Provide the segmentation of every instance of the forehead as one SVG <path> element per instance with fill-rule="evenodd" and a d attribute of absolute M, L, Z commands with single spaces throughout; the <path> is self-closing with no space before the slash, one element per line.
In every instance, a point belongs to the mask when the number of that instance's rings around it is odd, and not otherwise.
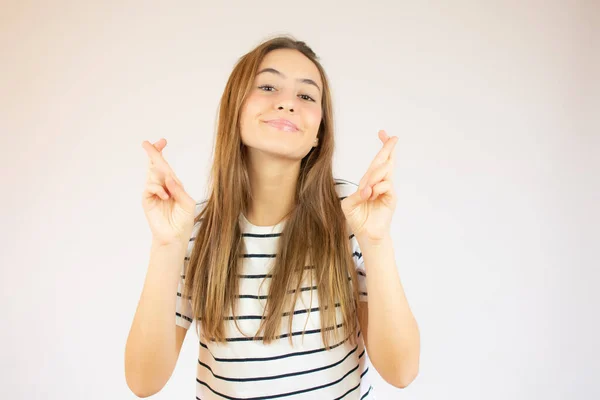
<path fill-rule="evenodd" d="M 292 49 L 278 49 L 270 52 L 266 55 L 259 66 L 258 71 L 259 71 L 265 68 L 274 68 L 289 78 L 294 79 L 302 79 L 306 78 L 311 79 L 322 87 L 321 77 L 318 69 L 314 63 L 300 52 Z"/>

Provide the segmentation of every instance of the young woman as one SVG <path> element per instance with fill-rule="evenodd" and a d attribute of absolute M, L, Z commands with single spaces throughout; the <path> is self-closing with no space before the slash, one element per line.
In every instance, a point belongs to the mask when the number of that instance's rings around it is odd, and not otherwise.
<path fill-rule="evenodd" d="M 385 380 L 397 387 L 406 387 L 417 375 L 420 349 L 418 328 L 408 304 L 397 272 L 389 229 L 396 202 L 392 179 L 396 138 L 379 131 L 382 147 L 358 185 L 332 177 L 334 138 L 331 97 L 327 77 L 314 52 L 303 42 L 279 36 L 258 46 L 239 60 L 228 81 L 221 99 L 209 195 L 205 201 L 195 203 L 161 154 L 167 140 L 142 144 L 150 159 L 148 176 L 142 202 L 153 236 L 148 272 L 126 345 L 125 370 L 128 385 L 135 394 L 143 398 L 161 390 L 173 372 L 188 328 L 194 320 L 200 341 L 196 383 L 197 399 L 373 399 L 374 391 L 369 381 L 367 358 Z"/>

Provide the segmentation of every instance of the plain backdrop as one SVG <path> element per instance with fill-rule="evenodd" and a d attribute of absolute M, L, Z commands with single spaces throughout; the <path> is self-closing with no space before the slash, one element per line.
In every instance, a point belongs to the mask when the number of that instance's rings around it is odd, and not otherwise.
<path fill-rule="evenodd" d="M 263 40 L 282 32 L 307 42 L 319 56 L 331 80 L 335 109 L 336 135 L 335 176 L 358 182 L 381 146 L 376 134 L 380 128 L 398 137 L 395 186 L 399 199 L 392 226 L 398 270 L 421 331 L 422 349 L 420 375 L 403 391 L 376 379 L 378 399 L 600 399 L 598 261 L 600 254 L 599 21 L 599 1 L 458 1 L 436 2 L 376 1 L 364 2 L 172 1 L 2 1 L 0 7 L 0 164 L 2 168 L 0 282 L 2 308 L 0 397 L 4 399 L 134 399 L 124 380 L 124 347 L 143 283 L 149 257 L 150 233 L 140 203 L 148 163 L 141 141 L 169 140 L 164 154 L 194 199 L 203 199 L 211 160 L 218 102 L 235 61 Z M 172 378 L 155 399 L 194 399 L 198 343 L 193 333 L 186 340 Z"/>

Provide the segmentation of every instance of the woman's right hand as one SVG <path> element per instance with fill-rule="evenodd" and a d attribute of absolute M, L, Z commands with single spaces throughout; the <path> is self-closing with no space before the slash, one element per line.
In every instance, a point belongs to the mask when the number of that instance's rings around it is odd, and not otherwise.
<path fill-rule="evenodd" d="M 147 179 L 142 198 L 142 205 L 153 236 L 153 242 L 163 245 L 176 244 L 188 241 L 193 229 L 195 213 L 195 200 L 186 193 L 182 184 L 162 155 L 162 151 L 166 146 L 167 140 L 163 138 L 153 144 L 145 140 L 142 145 L 149 158 L 149 163 Z"/>

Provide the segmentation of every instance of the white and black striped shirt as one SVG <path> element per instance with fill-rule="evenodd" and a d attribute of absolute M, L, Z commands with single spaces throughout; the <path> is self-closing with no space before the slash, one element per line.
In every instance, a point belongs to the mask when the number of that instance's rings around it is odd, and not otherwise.
<path fill-rule="evenodd" d="M 295 307 L 292 329 L 293 348 L 289 343 L 288 314 L 282 316 L 282 335 L 269 345 L 252 338 L 259 326 L 269 289 L 270 279 L 269 270 L 276 255 L 279 237 L 285 222 L 269 227 L 252 225 L 242 213 L 239 219 L 245 250 L 241 267 L 237 314 L 237 322 L 244 334 L 239 332 L 232 318 L 226 321 L 226 344 L 200 340 L 196 385 L 196 398 L 201 400 L 224 399 L 273 399 L 277 398 L 294 399 L 376 399 L 369 378 L 369 362 L 360 330 L 356 347 L 342 339 L 329 350 L 325 350 L 322 340 L 317 290 L 316 286 L 306 281 L 302 285 L 302 292 Z M 188 329 L 192 323 L 191 302 L 181 298 L 185 276 L 185 268 L 192 250 L 198 226 L 195 226 L 184 263 L 177 295 L 176 324 Z M 361 252 L 355 237 L 349 231 L 349 236 L 358 274 L 359 300 L 367 302 L 366 274 Z M 356 191 L 358 185 L 336 178 L 336 189 L 340 200 Z M 336 311 L 339 322 L 343 319 L 338 306 Z M 198 203 L 196 210 L 198 215 L 203 203 Z"/>

